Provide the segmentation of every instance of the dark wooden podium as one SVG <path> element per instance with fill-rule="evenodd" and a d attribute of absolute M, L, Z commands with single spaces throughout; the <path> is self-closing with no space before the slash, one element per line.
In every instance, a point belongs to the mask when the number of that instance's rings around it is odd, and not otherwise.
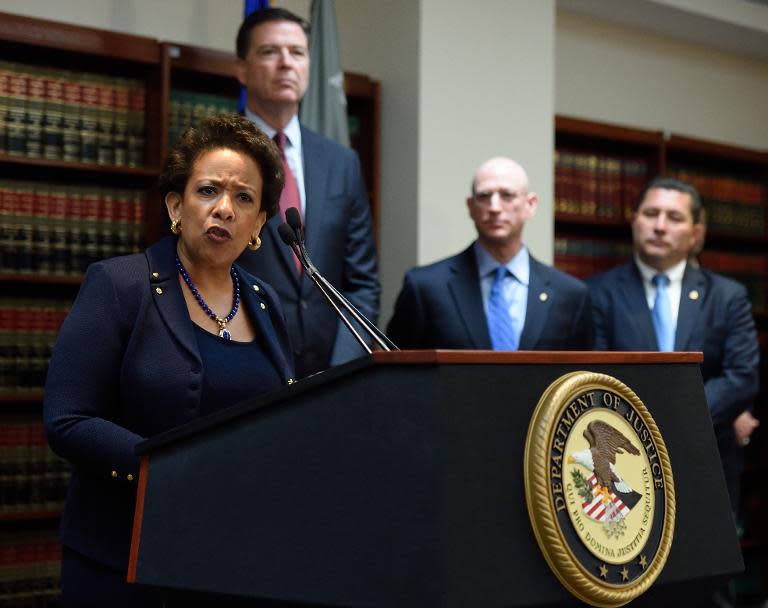
<path fill-rule="evenodd" d="M 582 369 L 610 374 L 631 387 L 650 410 L 665 440 L 674 472 L 677 509 L 674 538 L 667 564 L 653 588 L 632 605 L 691 605 L 710 596 L 714 589 L 743 566 L 700 375 L 698 353 L 597 353 L 430 351 L 380 353 L 312 377 L 279 392 L 234 407 L 149 440 L 140 446 L 142 460 L 129 581 L 168 588 L 331 606 L 431 607 L 580 605 L 561 585 L 543 558 L 528 520 L 523 479 L 523 452 L 530 415 L 547 386 L 565 373 Z"/>

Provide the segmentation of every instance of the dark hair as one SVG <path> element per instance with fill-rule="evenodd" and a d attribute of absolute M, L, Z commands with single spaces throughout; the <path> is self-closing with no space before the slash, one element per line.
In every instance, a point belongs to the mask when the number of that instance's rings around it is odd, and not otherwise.
<path fill-rule="evenodd" d="M 691 199 L 691 211 L 694 225 L 700 223 L 702 215 L 702 202 L 698 190 L 692 185 L 675 177 L 665 176 L 659 176 L 655 178 L 646 186 L 637 202 L 635 210 L 638 210 L 641 204 L 644 200 L 648 192 L 652 189 L 663 189 L 674 190 L 689 195 Z"/>
<path fill-rule="evenodd" d="M 287 21 L 295 23 L 301 27 L 308 39 L 310 35 L 310 25 L 308 21 L 285 9 L 281 8 L 264 8 L 255 11 L 245 18 L 238 31 L 236 41 L 236 50 L 237 56 L 241 59 L 245 59 L 251 45 L 251 32 L 257 26 L 263 23 L 273 21 Z"/>
<path fill-rule="evenodd" d="M 169 192 L 183 193 L 195 162 L 203 153 L 218 149 L 231 149 L 250 157 L 259 168 L 263 182 L 262 189 L 261 209 L 266 210 L 268 218 L 276 214 L 279 207 L 279 201 L 284 183 L 284 173 L 282 160 L 276 144 L 245 117 L 233 114 L 220 114 L 205 118 L 195 127 L 188 128 L 179 139 L 167 156 L 159 181 L 159 189 L 163 200 Z"/>

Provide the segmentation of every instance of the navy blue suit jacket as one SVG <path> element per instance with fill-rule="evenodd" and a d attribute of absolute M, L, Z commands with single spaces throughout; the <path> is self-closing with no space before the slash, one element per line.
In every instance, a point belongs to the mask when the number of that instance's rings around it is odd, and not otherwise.
<path fill-rule="evenodd" d="M 675 341 L 675 351 L 701 351 L 704 355 L 702 370 L 705 392 L 714 426 L 730 430 L 733 420 L 754 401 L 759 385 L 759 350 L 756 330 L 747 293 L 743 285 L 717 274 L 687 265 L 683 278 Z M 591 278 L 588 282 L 592 299 L 596 350 L 633 351 L 658 351 L 652 319 L 639 271 L 634 263 L 630 263 Z"/>
<path fill-rule="evenodd" d="M 61 526 L 63 544 L 112 568 L 125 569 L 127 565 L 139 462 L 133 450 L 141 440 L 197 418 L 201 407 L 202 376 L 204 372 L 194 330 L 179 282 L 175 263 L 176 239 L 168 236 L 143 253 L 104 260 L 90 266 L 76 300 L 58 335 L 45 386 L 44 423 L 51 449 L 73 463 L 73 473 Z M 241 301 L 260 335 L 264 337 L 266 355 L 271 358 L 285 384 L 292 375 L 286 329 L 276 294 L 268 285 L 238 268 L 243 285 L 256 285 L 259 290 L 241 288 Z"/>
<path fill-rule="evenodd" d="M 675 351 L 703 352 L 704 360 L 701 367 L 705 394 L 711 416 L 733 511 L 738 508 L 739 482 L 742 466 L 742 450 L 737 442 L 732 421 L 743 411 L 751 406 L 759 387 L 759 350 L 756 330 L 746 290 L 743 285 L 714 273 L 687 265 L 683 278 L 675 340 Z M 592 296 L 596 350 L 657 351 L 658 346 L 640 272 L 633 262 L 592 278 L 588 282 Z"/>
<path fill-rule="evenodd" d="M 378 317 L 380 288 L 377 271 L 377 260 L 369 204 L 358 158 L 354 151 L 301 127 L 306 199 L 305 223 L 307 249 L 317 269 L 367 317 L 375 323 Z M 304 274 L 298 276 L 290 248 L 283 243 L 276 229 L 284 221 L 279 215 L 270 219 L 262 233 L 262 247 L 256 252 L 247 251 L 239 260 L 241 265 L 273 286 L 281 299 L 293 348 L 297 374 L 301 377 L 362 355 L 362 350 L 315 286 Z"/>
<path fill-rule="evenodd" d="M 481 292 L 475 255 L 471 246 L 460 254 L 427 266 L 412 269 L 406 274 L 403 287 L 396 302 L 394 314 L 387 328 L 387 334 L 400 348 L 419 349 L 492 349 Z M 520 338 L 519 350 L 590 350 L 592 329 L 590 303 L 586 286 L 576 279 L 530 257 L 530 275 L 525 323 Z"/>

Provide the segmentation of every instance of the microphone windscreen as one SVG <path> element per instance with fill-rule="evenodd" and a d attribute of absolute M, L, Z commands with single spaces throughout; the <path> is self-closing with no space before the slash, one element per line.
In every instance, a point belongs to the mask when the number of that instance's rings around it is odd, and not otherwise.
<path fill-rule="evenodd" d="M 290 207 L 285 210 L 285 217 L 287 222 L 294 230 L 298 232 L 301 228 L 301 221 L 300 216 L 298 210 L 294 207 Z"/>
<path fill-rule="evenodd" d="M 278 226 L 278 232 L 283 242 L 289 246 L 297 242 L 297 237 L 295 232 L 293 228 L 287 224 L 284 223 Z"/>

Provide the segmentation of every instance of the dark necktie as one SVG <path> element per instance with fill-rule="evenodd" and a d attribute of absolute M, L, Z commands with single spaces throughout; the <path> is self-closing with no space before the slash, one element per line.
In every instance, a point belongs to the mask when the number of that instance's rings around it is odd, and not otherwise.
<path fill-rule="evenodd" d="M 496 270 L 488 301 L 487 322 L 493 350 L 517 350 L 519 341 L 515 320 L 509 315 L 509 306 L 504 297 L 502 287 L 504 279 L 508 272 L 505 266 L 499 266 Z"/>
<path fill-rule="evenodd" d="M 672 320 L 671 306 L 669 297 L 668 288 L 671 279 L 666 275 L 661 273 L 654 276 L 652 281 L 656 289 L 656 294 L 652 312 L 652 317 L 658 345 L 660 352 L 670 352 L 674 350 L 675 334 L 675 327 Z"/>
<path fill-rule="evenodd" d="M 275 134 L 274 139 L 279 149 L 284 168 L 285 180 L 284 187 L 279 202 L 279 207 L 281 215 L 284 219 L 286 208 L 295 207 L 301 218 L 301 204 L 299 192 L 295 177 L 292 172 L 285 153 L 285 149 L 287 138 L 284 132 L 280 131 Z M 294 253 L 293 258 L 298 273 L 302 274 L 302 267 L 300 262 Z"/>

